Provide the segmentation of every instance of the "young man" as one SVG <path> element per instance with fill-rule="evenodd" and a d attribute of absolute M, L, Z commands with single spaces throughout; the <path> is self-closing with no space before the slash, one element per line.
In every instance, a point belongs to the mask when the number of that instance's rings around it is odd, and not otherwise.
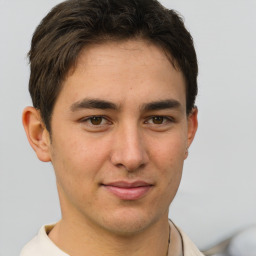
<path fill-rule="evenodd" d="M 68 255 L 77 256 L 96 255 L 159 256 L 202 255 L 182 231 L 177 228 L 168 218 L 168 209 L 177 191 L 182 174 L 183 164 L 197 129 L 197 110 L 194 104 L 197 91 L 197 61 L 192 39 L 179 17 L 174 11 L 166 9 L 154 0 L 69 0 L 58 5 L 46 16 L 38 27 L 33 37 L 30 53 L 31 72 L 29 88 L 34 106 L 25 108 L 23 115 L 23 122 L 29 142 L 41 161 L 51 161 L 55 171 L 62 214 L 61 220 L 53 226 L 44 226 L 33 240 L 26 245 L 21 254 L 23 256 L 60 256 Z"/>

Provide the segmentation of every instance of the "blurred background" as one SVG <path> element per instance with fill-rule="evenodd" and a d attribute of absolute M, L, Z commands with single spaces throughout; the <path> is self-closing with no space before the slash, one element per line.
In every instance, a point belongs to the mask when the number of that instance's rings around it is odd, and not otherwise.
<path fill-rule="evenodd" d="M 244 232 L 232 240 L 232 247 L 243 245 L 248 251 L 248 241 L 255 242 L 251 237 L 255 235 L 256 211 L 256 151 L 255 147 L 256 137 L 256 21 L 256 0 L 226 0 L 222 1 L 188 0 L 161 0 L 162 4 L 169 8 L 177 10 L 184 18 L 185 24 L 194 39 L 199 61 L 199 92 L 197 103 L 199 110 L 199 130 L 186 161 L 181 185 L 177 195 L 170 209 L 170 218 L 191 237 L 201 250 L 208 250 L 208 255 L 229 255 L 251 256 L 256 254 L 235 254 L 230 247 L 231 236 L 242 230 Z M 22 108 L 32 103 L 28 92 L 29 67 L 26 55 L 29 50 L 31 37 L 36 27 L 49 10 L 60 1 L 54 0 L 35 1 L 31 0 L 0 0 L 0 49 L 1 53 L 0 64 L 0 150 L 0 256 L 9 256 L 18 255 L 23 245 L 31 239 L 43 224 L 56 222 L 60 217 L 60 212 L 53 170 L 50 164 L 39 161 L 27 142 L 21 121 Z M 234 249 L 238 253 L 240 249 Z"/>

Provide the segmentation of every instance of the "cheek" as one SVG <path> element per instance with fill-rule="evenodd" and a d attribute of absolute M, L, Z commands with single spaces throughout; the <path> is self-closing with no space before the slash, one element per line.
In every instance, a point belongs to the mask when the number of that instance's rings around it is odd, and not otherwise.
<path fill-rule="evenodd" d="M 70 137 L 66 139 L 62 136 L 56 136 L 52 144 L 52 163 L 54 167 L 56 174 L 57 181 L 62 184 L 62 186 L 69 190 L 72 189 L 79 188 L 83 187 L 83 190 L 91 189 L 92 185 L 88 186 L 88 184 L 95 184 L 95 181 L 97 181 L 97 176 L 106 158 L 106 153 L 104 150 L 104 144 L 99 142 L 95 141 L 86 140 L 83 136 L 70 136 Z"/>
<path fill-rule="evenodd" d="M 160 140 L 154 142 L 152 143 L 156 146 L 152 147 L 151 148 L 151 156 L 155 159 L 154 162 L 158 165 L 158 169 L 163 170 L 161 171 L 165 172 L 171 169 L 174 171 L 175 169 L 183 166 L 183 162 L 185 158 L 186 146 L 186 141 L 183 135 L 182 134 L 178 134 L 178 135 L 171 136 L 169 137 L 167 136 Z"/>
<path fill-rule="evenodd" d="M 182 174 L 183 165 L 185 157 L 186 145 L 186 140 L 183 133 L 172 133 L 167 136 L 163 139 L 154 142 L 156 147 L 150 147 L 155 150 L 151 152 L 152 162 L 155 166 L 158 171 L 158 181 L 160 185 L 159 187 L 164 195 L 163 200 L 168 201 L 170 204 L 176 193 L 179 186 Z"/>
<path fill-rule="evenodd" d="M 53 148 L 55 152 L 58 152 L 59 158 L 61 158 L 69 164 L 81 166 L 81 167 L 90 165 L 92 163 L 96 164 L 101 162 L 101 159 L 105 158 L 106 153 L 104 144 L 103 140 L 93 138 L 93 136 L 86 135 L 84 132 L 68 132 L 69 136 L 67 138 L 63 136 L 58 136 L 53 144 Z"/>

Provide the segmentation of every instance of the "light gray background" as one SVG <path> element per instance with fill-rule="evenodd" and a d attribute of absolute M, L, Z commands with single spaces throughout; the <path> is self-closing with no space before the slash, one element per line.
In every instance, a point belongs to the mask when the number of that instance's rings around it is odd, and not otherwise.
<path fill-rule="evenodd" d="M 256 132 L 256 0 L 229 0 L 217 1 L 195 0 L 161 0 L 163 4 L 180 12 L 185 18 L 185 24 L 194 37 L 200 67 L 198 104 L 200 125 L 195 141 L 190 150 L 190 158 L 186 161 L 182 183 L 177 196 L 171 207 L 170 216 L 198 245 L 202 249 L 212 245 L 241 228 L 256 222 L 256 152 L 255 148 Z M 42 224 L 56 222 L 60 217 L 60 213 L 53 171 L 50 164 L 41 163 L 28 144 L 21 123 L 21 114 L 24 106 L 32 104 L 27 89 L 29 70 L 26 54 L 29 50 L 32 33 L 40 21 L 52 7 L 60 1 L 48 0 L 0 0 L 0 96 L 0 204 L 0 256 L 17 255 L 24 244 L 34 236 Z"/>

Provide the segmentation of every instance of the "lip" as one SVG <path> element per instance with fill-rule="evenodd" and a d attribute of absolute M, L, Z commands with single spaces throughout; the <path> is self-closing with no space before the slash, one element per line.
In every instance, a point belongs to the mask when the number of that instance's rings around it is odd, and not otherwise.
<path fill-rule="evenodd" d="M 125 181 L 116 181 L 118 182 L 113 182 L 105 184 L 102 184 L 104 187 L 106 189 L 111 193 L 119 198 L 123 200 L 136 200 L 140 199 L 146 195 L 151 189 L 153 185 L 148 183 L 144 181 L 127 182 Z"/>

